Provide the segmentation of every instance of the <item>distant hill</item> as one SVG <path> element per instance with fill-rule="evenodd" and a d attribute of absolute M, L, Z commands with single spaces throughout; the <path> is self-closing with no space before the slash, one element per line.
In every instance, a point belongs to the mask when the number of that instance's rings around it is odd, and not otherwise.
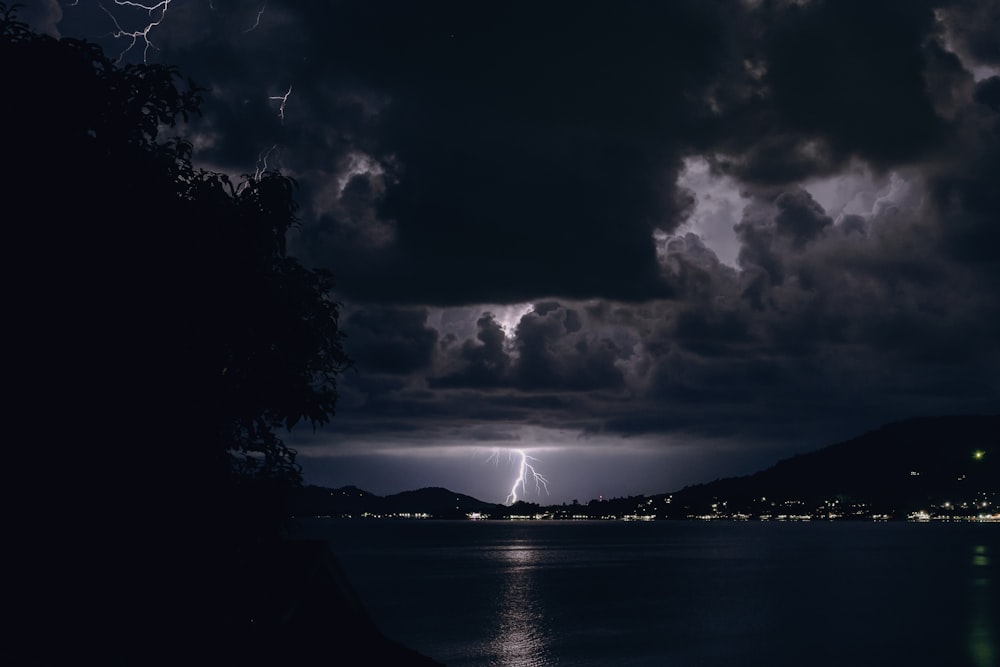
<path fill-rule="evenodd" d="M 743 511 L 757 514 L 770 511 L 790 513 L 797 506 L 811 511 L 831 501 L 897 517 L 902 513 L 935 507 L 943 511 L 967 509 L 974 503 L 988 502 L 996 513 L 1000 479 L 1000 416 L 961 416 L 913 419 L 887 425 L 847 441 L 784 460 L 767 469 L 745 477 L 721 479 L 711 483 L 687 487 L 672 495 L 671 514 L 701 514 L 719 509 L 718 502 L 727 502 L 727 512 Z"/>
<path fill-rule="evenodd" d="M 439 518 L 465 518 L 470 512 L 486 512 L 497 511 L 504 506 L 485 502 L 470 496 L 453 492 L 439 487 L 431 487 L 413 491 L 407 491 L 385 497 L 385 510 L 390 513 L 410 512 L 429 515 Z"/>
<path fill-rule="evenodd" d="M 485 502 L 469 496 L 438 487 L 432 487 L 399 493 L 382 497 L 351 486 L 334 489 L 312 486 L 302 488 L 294 507 L 296 516 L 312 516 L 359 517 L 364 515 L 381 516 L 409 516 L 426 515 L 436 518 L 465 518 L 471 512 L 498 513 L 504 510 L 504 506 Z"/>
<path fill-rule="evenodd" d="M 353 486 L 348 486 L 340 488 L 328 488 L 310 485 L 302 488 L 299 492 L 293 505 L 294 514 L 298 516 L 360 516 L 366 513 L 379 514 L 384 512 L 384 498 Z"/>
<path fill-rule="evenodd" d="M 426 515 L 436 518 L 464 518 L 472 512 L 498 517 L 543 514 L 551 518 L 649 516 L 660 518 L 717 517 L 760 517 L 793 515 L 819 517 L 864 518 L 906 518 L 910 513 L 922 510 L 938 517 L 1000 513 L 1000 415 L 920 418 L 889 424 L 852 439 L 782 461 L 755 474 L 690 486 L 673 493 L 589 501 L 587 505 L 541 507 L 523 502 L 512 508 L 435 487 L 380 497 L 352 486 L 335 489 L 309 486 L 302 489 L 294 510 L 297 516 L 405 516 Z"/>

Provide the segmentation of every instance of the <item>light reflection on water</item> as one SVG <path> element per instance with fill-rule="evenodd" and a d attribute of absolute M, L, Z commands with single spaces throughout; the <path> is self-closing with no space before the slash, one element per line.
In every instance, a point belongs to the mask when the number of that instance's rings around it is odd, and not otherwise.
<path fill-rule="evenodd" d="M 968 640 L 970 658 L 974 667 L 996 667 L 998 655 L 995 636 L 996 623 L 993 617 L 991 606 L 995 595 L 990 576 L 990 558 L 989 547 L 985 545 L 976 545 L 973 550 L 972 563 L 973 567 L 972 590 L 970 596 L 970 619 Z"/>
<path fill-rule="evenodd" d="M 1000 559 L 1000 535 L 996 525 L 824 523 L 725 524 L 685 522 L 637 523 L 532 522 L 528 525 L 487 522 L 313 522 L 314 535 L 328 534 L 352 582 L 386 635 L 451 667 L 847 667 L 1000 667 L 1000 613 L 995 570 Z"/>
<path fill-rule="evenodd" d="M 516 542 L 497 549 L 495 556 L 502 564 L 506 573 L 506 580 L 502 589 L 498 621 L 495 633 L 490 642 L 490 652 L 498 658 L 490 663 L 496 667 L 545 667 L 554 664 L 548 655 L 549 631 L 534 584 L 534 580 L 539 558 L 537 549 Z"/>

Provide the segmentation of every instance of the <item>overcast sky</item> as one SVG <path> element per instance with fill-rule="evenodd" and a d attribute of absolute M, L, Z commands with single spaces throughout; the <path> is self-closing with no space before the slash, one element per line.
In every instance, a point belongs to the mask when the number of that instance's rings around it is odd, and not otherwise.
<path fill-rule="evenodd" d="M 185 129 L 201 166 L 235 175 L 276 167 L 299 182 L 302 226 L 291 245 L 304 264 L 333 271 L 344 307 L 342 325 L 358 371 L 343 377 L 338 413 L 327 429 L 292 433 L 308 483 L 355 485 L 381 494 L 441 485 L 491 501 L 504 501 L 517 469 L 506 455 L 487 461 L 494 449 L 527 451 L 549 480 L 549 497 L 528 487 L 525 499 L 544 503 L 676 490 L 686 484 L 765 467 L 782 457 L 843 439 L 885 422 L 918 415 L 998 412 L 1000 385 L 1000 2 L 829 0 L 618 2 L 487 2 L 171 0 L 150 11 L 114 0 L 36 1 L 20 13 L 41 31 L 97 41 L 114 57 L 176 65 L 206 91 L 202 117 Z"/>

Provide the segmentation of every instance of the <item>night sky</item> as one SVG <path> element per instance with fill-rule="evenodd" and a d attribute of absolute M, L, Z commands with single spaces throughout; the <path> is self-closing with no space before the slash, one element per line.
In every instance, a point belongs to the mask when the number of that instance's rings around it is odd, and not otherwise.
<path fill-rule="evenodd" d="M 308 484 L 354 485 L 382 494 L 439 485 L 489 501 L 503 502 L 516 471 L 504 450 L 525 450 L 550 481 L 548 497 L 529 486 L 526 500 L 546 503 L 658 492 L 768 466 L 780 458 L 848 438 L 886 422 L 921 415 L 997 412 L 1000 396 L 1000 1 L 706 0 L 632 3 L 169 0 L 151 11 L 123 2 L 32 0 L 18 15 L 41 32 L 96 41 L 124 61 L 174 64 L 205 89 L 202 115 L 185 128 L 199 166 L 235 176 L 274 167 L 298 181 L 301 227 L 289 243 L 304 264 L 334 273 L 348 350 L 358 368 L 342 377 L 337 415 L 324 430 L 297 429 L 285 439 L 298 450 Z"/>

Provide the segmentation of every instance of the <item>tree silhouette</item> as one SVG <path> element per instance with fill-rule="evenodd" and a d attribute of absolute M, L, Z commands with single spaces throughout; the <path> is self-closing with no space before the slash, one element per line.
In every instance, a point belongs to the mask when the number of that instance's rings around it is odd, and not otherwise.
<path fill-rule="evenodd" d="M 92 43 L 37 35 L 16 19 L 12 8 L 0 2 L 0 125 L 3 167 L 0 190 L 7 255 L 4 263 L 9 313 L 7 337 L 20 362 L 7 376 L 17 398 L 12 407 L 33 447 L 22 455 L 32 483 L 58 492 L 28 492 L 50 516 L 73 516 L 60 527 L 60 541 L 91 547 L 73 555 L 75 565 L 88 575 L 65 580 L 60 599 L 81 601 L 114 595 L 115 622 L 156 626 L 145 614 L 168 614 L 160 600 L 190 599 L 184 624 L 227 622 L 237 616 L 231 596 L 254 588 L 233 578 L 250 571 L 255 545 L 277 538 L 289 490 L 301 481 L 300 468 L 277 432 L 301 422 L 323 424 L 335 414 L 337 376 L 351 365 L 338 324 L 339 304 L 330 297 L 331 276 L 304 267 L 286 252 L 285 236 L 296 224 L 295 182 L 275 172 L 247 176 L 239 183 L 192 165 L 192 144 L 166 134 L 200 108 L 200 90 L 169 66 L 114 64 Z M 69 606 L 67 616 L 86 617 L 89 609 Z"/>
<path fill-rule="evenodd" d="M 306 269 L 286 252 L 285 236 L 296 224 L 295 182 L 273 171 L 246 177 L 235 186 L 226 175 L 194 168 L 191 161 L 192 145 L 180 138 L 160 139 L 165 129 L 197 112 L 201 101 L 196 87 L 179 88 L 176 69 L 159 65 L 114 65 L 95 44 L 69 39 L 58 40 L 34 34 L 0 2 L 0 62 L 4 62 L 7 95 L 2 108 L 7 163 L 17 169 L 5 179 L 7 209 L 31 210 L 36 229 L 21 228 L 49 250 L 46 281 L 70 279 L 93 289 L 83 300 L 65 305 L 89 309 L 87 320 L 99 312 L 107 326 L 87 343 L 106 348 L 111 328 L 124 326 L 138 337 L 118 341 L 102 360 L 105 369 L 117 367 L 121 354 L 140 344 L 193 373 L 180 384 L 214 414 L 214 452 L 206 455 L 244 478 L 299 480 L 294 455 L 274 433 L 278 427 L 290 428 L 301 420 L 322 425 L 335 413 L 337 376 L 350 365 L 338 326 L 339 304 L 330 299 L 331 277 L 325 272 Z M 161 362 L 169 379 L 181 379 Z"/>

